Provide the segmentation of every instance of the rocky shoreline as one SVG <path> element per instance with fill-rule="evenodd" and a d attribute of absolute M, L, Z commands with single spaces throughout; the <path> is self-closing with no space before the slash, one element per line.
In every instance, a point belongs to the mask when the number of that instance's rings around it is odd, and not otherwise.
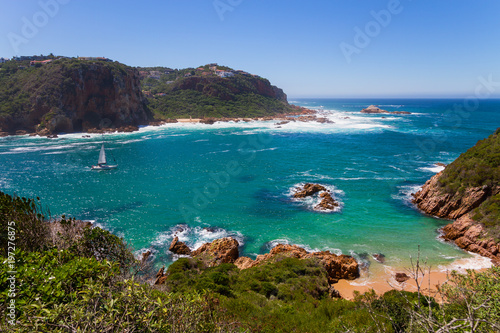
<path fill-rule="evenodd" d="M 262 264 L 275 262 L 288 257 L 302 259 L 308 259 L 317 260 L 326 269 L 330 293 L 331 297 L 339 297 L 338 292 L 334 289 L 334 284 L 338 283 L 340 279 L 353 280 L 360 276 L 359 265 L 355 259 L 351 256 L 345 255 L 337 255 L 328 251 L 312 252 L 308 252 L 304 249 L 296 245 L 280 244 L 271 249 L 269 253 L 257 256 L 255 260 L 244 256 L 239 257 L 239 244 L 236 239 L 229 237 L 217 239 L 210 243 L 206 243 L 192 252 L 184 243 L 179 241 L 178 237 L 175 237 L 170 245 L 169 250 L 175 254 L 185 255 L 201 261 L 208 267 L 212 267 L 225 263 L 232 263 L 242 270 L 254 267 Z M 163 267 L 157 274 L 154 284 L 163 284 L 167 278 Z"/>
<path fill-rule="evenodd" d="M 279 114 L 274 116 L 256 117 L 251 118 L 245 117 L 228 117 L 214 118 L 210 117 L 204 118 L 198 118 L 194 119 L 190 118 L 167 119 L 159 120 L 155 119 L 150 121 L 145 124 L 147 126 L 160 126 L 172 123 L 198 123 L 211 125 L 217 122 L 237 122 L 266 121 L 276 121 L 276 127 L 291 122 L 308 122 L 315 121 L 321 123 L 333 123 L 333 121 L 323 117 L 318 117 L 317 111 L 301 107 L 296 106 L 297 111 L 285 114 Z M 88 134 L 124 133 L 134 132 L 139 130 L 139 126 L 133 125 L 125 125 L 127 126 L 114 127 L 90 128 L 85 131 L 75 133 Z M 4 132 L 0 131 L 0 137 L 4 137 L 14 135 L 23 135 L 38 136 L 52 138 L 57 138 L 60 132 L 51 131 L 44 127 L 43 129 L 30 131 L 24 130 L 18 130 L 14 132 Z"/>
<path fill-rule="evenodd" d="M 439 185 L 439 179 L 443 173 L 442 171 L 435 175 L 423 185 L 422 189 L 412 195 L 414 204 L 421 210 L 426 213 L 437 217 L 455 220 L 441 229 L 443 239 L 454 242 L 459 247 L 463 249 L 491 259 L 495 265 L 500 265 L 500 244 L 490 237 L 485 227 L 480 223 L 473 220 L 472 211 L 479 206 L 489 197 L 500 193 L 500 185 L 492 188 L 486 185 L 478 187 L 471 187 L 464 190 L 452 194 L 443 192 Z"/>

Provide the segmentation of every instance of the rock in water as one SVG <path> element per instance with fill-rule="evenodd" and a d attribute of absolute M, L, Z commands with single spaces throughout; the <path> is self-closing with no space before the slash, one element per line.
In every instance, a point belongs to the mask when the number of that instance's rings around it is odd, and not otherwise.
<path fill-rule="evenodd" d="M 385 261 L 385 255 L 380 253 L 375 253 L 377 254 L 373 254 L 372 256 L 376 261 L 380 263 L 384 263 Z"/>
<path fill-rule="evenodd" d="M 190 255 L 191 253 L 191 251 L 188 246 L 184 243 L 179 241 L 178 237 L 176 236 L 171 243 L 169 249 L 172 252 L 176 254 L 186 255 Z"/>
<path fill-rule="evenodd" d="M 327 190 L 324 186 L 317 184 L 306 183 L 305 185 L 294 194 L 294 198 L 305 198 L 305 197 L 313 195 L 321 191 L 327 191 Z"/>
<path fill-rule="evenodd" d="M 314 207 L 315 210 L 333 210 L 340 205 L 332 198 L 332 197 L 329 192 L 324 192 L 320 194 L 320 197 L 323 198 L 319 204 Z"/>
<path fill-rule="evenodd" d="M 383 113 L 392 114 L 411 114 L 410 112 L 406 111 L 389 111 L 381 109 L 378 107 L 374 105 L 371 105 L 366 108 L 361 110 L 360 112 L 362 113 L 371 114 L 379 114 Z"/>

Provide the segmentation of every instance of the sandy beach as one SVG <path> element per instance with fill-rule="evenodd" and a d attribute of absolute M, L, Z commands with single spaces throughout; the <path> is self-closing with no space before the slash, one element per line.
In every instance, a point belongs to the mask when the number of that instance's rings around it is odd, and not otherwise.
<path fill-rule="evenodd" d="M 199 118 L 180 118 L 175 120 L 179 121 L 177 122 L 184 123 L 199 123 L 201 119 Z"/>
<path fill-rule="evenodd" d="M 372 269 L 361 271 L 361 277 L 353 281 L 341 280 L 334 285 L 342 297 L 346 299 L 353 300 L 355 291 L 363 293 L 372 289 L 379 295 L 380 295 L 392 289 L 409 291 L 413 292 L 417 291 L 417 279 L 421 290 L 425 294 L 435 297 L 437 292 L 437 287 L 447 282 L 451 276 L 451 271 L 456 271 L 461 274 L 466 274 L 467 269 L 473 269 L 478 271 L 482 271 L 493 265 L 490 259 L 472 253 L 472 258 L 459 259 L 446 266 L 430 267 L 422 267 L 424 275 L 420 272 L 416 280 L 415 275 L 409 267 L 392 267 L 379 264 Z M 410 278 L 406 281 L 402 283 L 397 282 L 395 278 L 395 273 L 406 273 Z"/>

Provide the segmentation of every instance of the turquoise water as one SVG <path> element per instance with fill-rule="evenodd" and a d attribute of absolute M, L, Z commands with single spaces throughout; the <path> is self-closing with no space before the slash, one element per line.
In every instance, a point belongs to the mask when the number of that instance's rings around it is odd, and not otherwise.
<path fill-rule="evenodd" d="M 449 244 L 439 241 L 437 229 L 448 222 L 423 215 L 409 203 L 409 195 L 440 169 L 435 162 L 449 163 L 479 140 L 491 134 L 499 124 L 500 100 L 485 100 L 465 111 L 453 106 L 463 105 L 463 100 L 350 100 L 312 99 L 291 101 L 296 104 L 316 109 L 336 123 L 327 124 L 295 122 L 277 127 L 274 122 L 224 123 L 212 125 L 190 124 L 173 124 L 162 127 L 146 127 L 135 133 L 105 135 L 108 159 L 115 158 L 120 167 L 116 170 L 103 172 L 90 171 L 90 165 L 96 164 L 102 138 L 98 134 L 86 139 L 80 134 L 63 135 L 56 139 L 23 136 L 0 138 L 0 187 L 4 192 L 33 197 L 39 196 L 54 217 L 62 214 L 89 220 L 123 237 L 139 252 L 149 248 L 153 250 L 157 264 L 166 264 L 176 259 L 167 250 L 175 232 L 192 248 L 206 241 L 230 235 L 241 241 L 243 255 L 253 256 L 267 251 L 276 243 L 300 244 L 310 250 L 329 250 L 366 258 L 366 254 L 384 253 L 387 265 L 404 266 L 420 245 L 422 253 L 434 265 L 445 264 L 470 255 Z M 325 213 L 312 211 L 313 201 L 294 201 L 291 197 L 294 188 L 304 182 L 320 183 L 332 190 L 342 206 L 337 211 Z M 358 112 L 370 104 L 378 104 L 382 109 L 411 111 L 412 115 L 365 115 Z"/>

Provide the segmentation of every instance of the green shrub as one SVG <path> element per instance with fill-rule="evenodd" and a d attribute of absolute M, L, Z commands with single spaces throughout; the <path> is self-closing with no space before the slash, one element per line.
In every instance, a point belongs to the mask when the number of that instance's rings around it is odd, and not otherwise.
<path fill-rule="evenodd" d="M 471 148 L 461 155 L 453 162 L 447 166 L 438 182 L 445 192 L 453 194 L 461 189 L 486 185 L 493 187 L 500 183 L 500 133 L 498 130 L 493 134 L 483 140 L 478 141 L 475 146 Z"/>
<path fill-rule="evenodd" d="M 95 258 L 100 261 L 106 260 L 118 263 L 118 264 L 123 273 L 131 269 L 136 262 L 136 261 L 130 249 L 124 241 L 124 240 L 106 230 L 98 228 L 84 228 L 82 237 L 75 241 L 74 245 L 70 247 L 70 250 L 80 256 L 91 258 Z"/>
<path fill-rule="evenodd" d="M 14 243 L 16 248 L 25 251 L 36 251 L 45 248 L 49 245 L 49 229 L 46 221 L 46 214 L 40 205 L 39 198 L 31 199 L 9 195 L 0 191 L 0 255 L 6 256 L 9 242 Z"/>

